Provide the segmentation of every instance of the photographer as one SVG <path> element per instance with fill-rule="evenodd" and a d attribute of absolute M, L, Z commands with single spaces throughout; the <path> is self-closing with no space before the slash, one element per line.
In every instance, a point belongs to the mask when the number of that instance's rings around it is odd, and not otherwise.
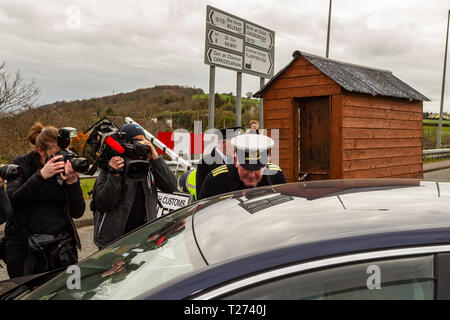
<path fill-rule="evenodd" d="M 4 223 L 11 209 L 10 206 L 9 200 L 4 189 L 4 181 L 0 176 L 0 225 Z"/>
<path fill-rule="evenodd" d="M 135 159 L 145 159 L 149 161 L 144 170 L 145 176 L 140 179 L 131 179 L 126 173 L 126 158 L 119 156 L 113 156 L 109 161 L 107 170 L 101 169 L 93 190 L 93 196 L 91 208 L 94 213 L 94 242 L 100 249 L 125 234 L 141 226 L 145 223 L 156 219 L 157 213 L 157 200 L 156 186 L 163 192 L 171 193 L 177 190 L 177 180 L 164 161 L 158 154 L 152 143 L 145 138 L 144 130 L 136 124 L 126 124 L 118 129 L 124 134 L 124 141 L 145 144 L 150 149 L 146 156 L 134 156 Z"/>
<path fill-rule="evenodd" d="M 77 250 L 76 246 L 80 247 L 78 235 L 71 218 L 80 218 L 84 213 L 85 205 L 79 180 L 79 173 L 75 172 L 69 161 L 62 161 L 63 155 L 54 155 L 62 150 L 58 143 L 58 129 L 51 127 L 45 127 L 40 123 L 35 123 L 31 129 L 28 138 L 29 143 L 36 148 L 29 153 L 15 158 L 12 162 L 20 167 L 20 174 L 18 178 L 8 182 L 7 192 L 9 196 L 13 210 L 13 216 L 8 220 L 5 232 L 7 240 L 7 246 L 6 250 L 8 273 L 11 278 L 29 274 L 44 272 L 77 263 Z"/>

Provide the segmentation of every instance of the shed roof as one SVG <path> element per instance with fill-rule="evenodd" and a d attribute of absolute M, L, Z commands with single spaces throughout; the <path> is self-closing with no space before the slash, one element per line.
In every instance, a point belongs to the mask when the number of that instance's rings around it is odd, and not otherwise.
<path fill-rule="evenodd" d="M 303 52 L 295 51 L 293 54 L 293 60 L 281 70 L 262 88 L 258 92 L 254 94 L 254 97 L 262 97 L 263 92 L 295 61 L 300 57 L 303 57 L 331 79 L 348 91 L 369 94 L 375 96 L 379 95 L 384 96 L 400 98 L 404 98 L 409 100 L 430 101 L 429 99 L 393 75 L 391 71 L 373 68 L 334 60 Z"/>

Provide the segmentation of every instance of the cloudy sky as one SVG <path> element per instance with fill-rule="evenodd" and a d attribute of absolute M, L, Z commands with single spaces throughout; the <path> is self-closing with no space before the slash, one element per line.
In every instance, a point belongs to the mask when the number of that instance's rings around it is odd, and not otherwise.
<path fill-rule="evenodd" d="M 35 78 L 42 90 L 40 104 L 102 96 L 165 84 L 190 86 L 209 90 L 209 67 L 204 62 L 206 5 L 210 5 L 275 31 L 275 73 L 291 61 L 293 51 L 298 50 L 325 56 L 329 0 L 229 0 L 225 1 L 181 0 L 85 0 L 79 1 L 57 0 L 0 0 L 0 61 L 5 61 L 11 69 L 19 69 L 25 78 Z M 439 112 L 449 0 L 333 0 L 330 58 L 390 70 L 398 77 L 432 100 L 424 104 L 424 111 Z M 216 92 L 236 92 L 236 73 L 225 69 L 216 68 Z M 244 75 L 242 93 L 259 90 L 259 77 Z M 450 70 L 448 70 L 444 111 L 450 111 Z"/>

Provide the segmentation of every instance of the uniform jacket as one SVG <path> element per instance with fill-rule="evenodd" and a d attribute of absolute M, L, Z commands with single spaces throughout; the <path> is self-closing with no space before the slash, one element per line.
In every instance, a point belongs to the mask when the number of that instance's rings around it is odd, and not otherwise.
<path fill-rule="evenodd" d="M 104 170 L 100 170 L 99 175 L 95 183 L 93 191 L 94 215 L 94 241 L 97 246 L 103 247 L 117 239 L 123 235 L 128 219 L 129 215 L 135 199 L 137 185 L 137 181 L 130 180 L 125 177 L 113 175 Z M 176 191 L 177 187 L 177 182 L 175 177 L 161 157 L 155 160 L 150 160 L 150 163 L 153 168 L 154 181 L 151 181 L 163 192 L 170 193 Z M 146 219 L 147 223 L 157 218 L 157 201 L 156 197 L 152 192 L 147 182 L 143 183 L 145 197 Z"/>
<path fill-rule="evenodd" d="M 221 156 L 216 151 L 215 147 L 210 154 L 205 154 L 203 157 L 201 162 L 197 165 L 196 180 L 196 194 L 198 198 L 204 181 L 208 175 L 212 170 L 225 164 L 225 162 Z"/>
<path fill-rule="evenodd" d="M 213 170 L 206 178 L 204 182 L 200 193 L 198 199 L 202 199 L 220 194 L 248 188 L 242 182 L 239 177 L 237 169 L 233 163 L 228 165 L 223 165 Z M 263 177 L 256 187 L 271 185 L 282 184 L 287 182 L 286 178 L 280 167 L 272 163 L 268 163 L 264 171 Z"/>
<path fill-rule="evenodd" d="M 7 187 L 7 191 L 13 210 L 14 219 L 19 223 L 20 228 L 25 228 L 29 234 L 51 234 L 56 235 L 60 233 L 72 232 L 72 227 L 67 220 L 65 211 L 67 205 L 69 214 L 73 218 L 79 218 L 83 215 L 85 208 L 85 203 L 79 181 L 71 185 L 63 184 L 62 186 L 57 183 L 55 176 L 45 180 L 40 173 L 41 166 L 39 153 L 33 151 L 25 155 L 14 158 L 12 162 L 20 166 L 20 176 L 16 179 L 12 181 L 8 181 Z M 13 238 L 18 235 L 11 235 Z"/>

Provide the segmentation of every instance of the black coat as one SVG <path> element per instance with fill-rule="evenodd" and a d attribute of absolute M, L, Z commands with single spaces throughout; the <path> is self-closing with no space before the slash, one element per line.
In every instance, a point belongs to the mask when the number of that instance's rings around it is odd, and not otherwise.
<path fill-rule="evenodd" d="M 6 220 L 9 215 L 10 215 L 11 209 L 10 203 L 3 186 L 0 186 L 0 224 L 3 224 Z"/>
<path fill-rule="evenodd" d="M 234 164 L 223 165 L 212 171 L 207 177 L 204 182 L 200 193 L 198 199 L 202 199 L 216 195 L 249 188 L 245 186 L 239 178 L 238 171 Z M 287 182 L 286 178 L 280 167 L 272 163 L 268 163 L 264 171 L 264 174 L 261 180 L 256 187 L 271 185 L 283 184 Z"/>
<path fill-rule="evenodd" d="M 21 228 L 25 228 L 28 233 L 43 234 L 51 234 L 55 235 L 72 231 L 65 212 L 67 205 L 69 214 L 73 218 L 79 218 L 83 215 L 85 208 L 85 203 L 79 181 L 70 185 L 67 184 L 59 185 L 56 180 L 55 176 L 45 180 L 40 173 L 41 166 L 39 153 L 33 151 L 25 155 L 14 158 L 12 162 L 20 166 L 20 175 L 15 181 L 8 181 L 7 188 L 7 192 L 10 199 L 13 212 L 15 218 Z"/>
<path fill-rule="evenodd" d="M 203 157 L 201 162 L 197 165 L 196 170 L 197 168 L 196 175 L 196 191 L 197 199 L 199 199 L 201 188 L 206 178 L 210 172 L 216 168 L 226 164 L 222 157 L 216 151 L 215 147 L 210 154 L 205 154 Z"/>
<path fill-rule="evenodd" d="M 105 170 L 101 170 L 95 183 L 93 197 L 92 201 L 94 205 L 92 208 L 94 212 L 94 242 L 97 246 L 102 247 L 124 235 L 125 228 L 136 196 L 137 181 L 130 180 L 126 177 L 112 175 Z M 162 158 L 150 161 L 155 184 L 162 192 L 171 193 L 177 190 L 177 181 L 174 175 Z M 145 198 L 146 222 L 148 222 L 157 218 L 157 201 L 156 197 L 151 191 L 147 183 L 143 183 Z"/>

